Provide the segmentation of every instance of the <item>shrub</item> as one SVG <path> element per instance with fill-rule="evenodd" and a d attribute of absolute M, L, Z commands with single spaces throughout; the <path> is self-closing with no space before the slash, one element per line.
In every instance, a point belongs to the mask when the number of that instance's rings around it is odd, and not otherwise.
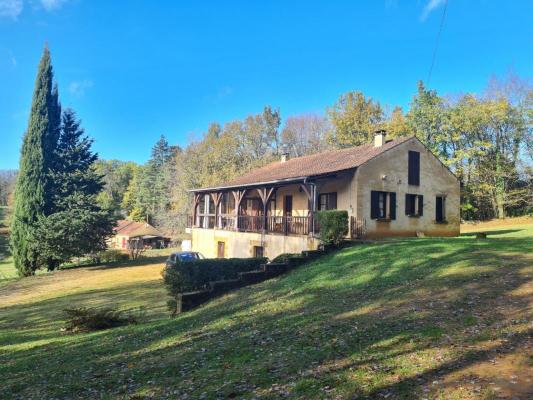
<path fill-rule="evenodd" d="M 342 242 L 348 233 L 348 215 L 347 211 L 339 210 L 330 210 L 326 211 L 321 211 L 317 213 L 317 217 L 320 228 L 320 237 L 324 245 L 332 245 L 339 246 Z"/>
<path fill-rule="evenodd" d="M 165 267 L 162 273 L 164 283 L 170 298 L 167 303 L 168 308 L 174 315 L 180 312 L 179 308 L 181 300 L 179 296 L 183 293 L 207 288 L 210 282 L 233 279 L 239 278 L 239 272 L 245 272 L 259 269 L 260 265 L 267 262 L 267 258 L 234 258 L 232 259 L 207 259 L 184 262 L 178 262 L 174 265 Z"/>
<path fill-rule="evenodd" d="M 299 253 L 284 253 L 280 254 L 273 259 L 272 258 L 271 263 L 284 263 L 288 262 L 291 258 L 294 258 L 301 257 L 301 254 Z"/>
<path fill-rule="evenodd" d="M 109 249 L 100 252 L 92 256 L 93 260 L 97 263 L 111 263 L 116 262 L 125 261 L 129 260 L 129 254 L 125 253 L 118 249 Z"/>
<path fill-rule="evenodd" d="M 137 313 L 130 311 L 118 310 L 111 308 L 97 308 L 79 307 L 79 308 L 64 309 L 67 319 L 65 327 L 65 330 L 72 332 L 87 332 L 108 329 L 114 327 L 137 323 L 139 318 L 142 313 L 142 309 L 139 309 Z"/>
<path fill-rule="evenodd" d="M 292 267 L 298 266 L 302 264 L 306 261 L 306 258 L 300 253 L 282 253 L 276 257 L 270 262 L 273 263 L 285 263 Z"/>

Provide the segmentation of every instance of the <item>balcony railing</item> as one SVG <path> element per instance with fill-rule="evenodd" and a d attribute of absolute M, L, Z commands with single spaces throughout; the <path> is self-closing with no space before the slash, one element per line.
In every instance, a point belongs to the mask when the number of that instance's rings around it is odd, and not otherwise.
<path fill-rule="evenodd" d="M 263 232 L 272 233 L 298 235 L 307 235 L 313 232 L 313 216 L 308 216 L 304 217 L 294 216 L 251 216 L 241 215 L 237 217 L 229 215 L 219 215 L 217 222 L 215 217 L 209 216 L 199 216 L 197 227 L 212 229 L 235 230 L 243 232 L 254 232 L 259 233 Z M 315 232 L 318 232 L 318 225 L 315 219 Z M 237 221 L 237 229 L 234 228 Z"/>

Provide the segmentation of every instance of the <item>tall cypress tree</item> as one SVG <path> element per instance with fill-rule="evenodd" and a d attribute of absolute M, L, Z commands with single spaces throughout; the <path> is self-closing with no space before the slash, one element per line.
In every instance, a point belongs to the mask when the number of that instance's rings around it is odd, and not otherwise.
<path fill-rule="evenodd" d="M 16 188 L 15 203 L 10 236 L 11 246 L 15 265 L 20 275 L 24 276 L 33 275 L 40 266 L 38 245 L 39 238 L 35 228 L 40 219 L 54 210 L 53 199 L 49 194 L 55 191 L 54 184 L 50 171 L 55 162 L 55 151 L 60 131 L 60 120 L 61 110 L 59 102 L 57 87 L 53 83 L 53 72 L 49 49 L 45 47 L 39 66 L 35 86 L 27 131 L 24 136 L 20 159 L 19 173 Z"/>

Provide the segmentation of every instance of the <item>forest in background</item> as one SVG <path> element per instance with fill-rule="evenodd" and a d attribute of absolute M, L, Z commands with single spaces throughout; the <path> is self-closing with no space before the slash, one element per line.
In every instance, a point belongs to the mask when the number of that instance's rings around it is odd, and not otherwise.
<path fill-rule="evenodd" d="M 482 220 L 529 214 L 533 213 L 533 159 L 532 118 L 533 89 L 530 82 L 510 73 L 503 79 L 491 78 L 483 94 L 441 95 L 420 83 L 406 113 L 399 107 L 389 108 L 360 92 L 354 91 L 341 95 L 335 103 L 326 109 L 324 115 L 308 114 L 290 116 L 283 120 L 280 110 L 266 105 L 261 112 L 222 125 L 216 122 L 211 123 L 200 139 L 192 141 L 184 148 L 170 144 L 163 135 L 152 148 L 150 160 L 143 165 L 119 160 L 99 160 L 95 163 L 97 172 L 104 177 L 104 189 L 98 196 L 99 205 L 114 212 L 116 216 L 141 221 L 148 221 L 169 234 L 179 234 L 185 223 L 185 215 L 191 212 L 191 201 L 188 189 L 213 185 L 229 180 L 245 172 L 279 159 L 281 152 L 288 152 L 292 158 L 335 148 L 341 148 L 370 143 L 376 130 L 385 129 L 389 138 L 406 135 L 415 135 L 457 175 L 462 184 L 461 213 L 463 220 Z M 0 205 L 9 205 L 13 197 L 15 171 L 0 171 Z"/>

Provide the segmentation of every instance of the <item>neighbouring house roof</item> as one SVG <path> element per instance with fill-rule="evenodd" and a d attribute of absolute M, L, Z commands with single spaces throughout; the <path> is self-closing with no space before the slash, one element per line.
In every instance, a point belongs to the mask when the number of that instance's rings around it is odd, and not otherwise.
<path fill-rule="evenodd" d="M 195 189 L 192 191 L 204 191 L 220 189 L 226 189 L 245 186 L 251 186 L 263 184 L 275 184 L 275 183 L 296 181 L 331 174 L 337 172 L 356 168 L 386 151 L 414 137 L 410 136 L 394 139 L 376 148 L 373 143 L 355 147 L 337 150 L 332 150 L 316 154 L 290 159 L 284 162 L 279 161 L 271 163 L 263 167 L 255 169 L 233 180 L 224 183 L 216 187 Z"/>
<path fill-rule="evenodd" d="M 119 220 L 115 229 L 116 234 L 125 236 L 134 237 L 146 236 L 161 237 L 165 236 L 154 227 L 147 223 L 139 222 L 124 220 Z"/>

